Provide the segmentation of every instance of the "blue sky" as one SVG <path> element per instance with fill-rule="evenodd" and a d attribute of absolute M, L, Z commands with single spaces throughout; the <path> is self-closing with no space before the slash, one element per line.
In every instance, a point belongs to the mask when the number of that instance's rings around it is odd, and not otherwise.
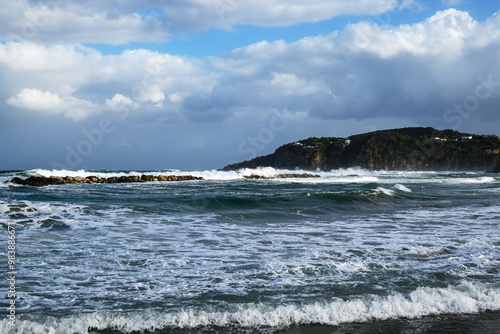
<path fill-rule="evenodd" d="M 342 30 L 349 24 L 366 21 L 370 21 L 382 25 L 391 25 L 414 24 L 422 21 L 435 12 L 445 10 L 451 7 L 466 11 L 477 20 L 483 21 L 500 9 L 500 1 L 494 0 L 485 1 L 479 3 L 470 1 L 457 1 L 455 5 L 449 5 L 439 1 L 421 1 L 407 9 L 397 9 L 374 15 L 343 15 L 316 22 L 298 23 L 294 25 L 282 27 L 276 27 L 247 25 L 235 25 L 227 29 L 207 29 L 199 31 L 177 31 L 169 42 L 146 43 L 136 42 L 120 45 L 93 43 L 85 44 L 106 54 L 120 54 L 125 50 L 143 48 L 172 54 L 199 57 L 213 56 L 229 52 L 234 49 L 262 41 L 284 40 L 288 42 L 293 42 L 309 36 L 326 35 L 334 31 Z"/>
<path fill-rule="evenodd" d="M 468 132 L 500 135 L 500 1 L 444 0 L 440 1 L 396 0 L 283 1 L 279 0 L 195 0 L 101 1 L 51 0 L 45 1 L 11 0 L 0 14 L 0 73 L 4 79 L 0 85 L 0 169 L 160 169 L 164 168 L 195 169 L 221 168 L 227 164 L 271 153 L 281 144 L 313 136 L 343 136 L 380 129 L 409 126 L 431 126 Z"/>

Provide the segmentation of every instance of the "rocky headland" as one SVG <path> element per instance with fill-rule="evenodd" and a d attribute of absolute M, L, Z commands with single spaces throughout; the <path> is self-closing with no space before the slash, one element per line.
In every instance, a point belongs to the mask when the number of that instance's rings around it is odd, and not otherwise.
<path fill-rule="evenodd" d="M 488 172 L 492 173 L 500 173 L 500 159 L 499 159 L 495 167 Z"/>
<path fill-rule="evenodd" d="M 439 130 L 429 127 L 414 127 L 370 132 L 351 136 L 346 138 L 330 137 L 314 137 L 281 146 L 274 153 L 224 167 L 223 170 L 235 170 L 245 168 L 272 167 L 283 169 L 321 170 L 326 171 L 342 168 L 358 167 L 370 170 L 433 171 L 447 170 L 454 171 L 481 171 L 500 172 L 500 138 L 495 135 L 478 135 L 449 130 Z"/>
<path fill-rule="evenodd" d="M 356 167 L 372 170 L 457 171 L 482 171 L 500 174 L 500 138 L 495 135 L 477 135 L 449 130 L 441 130 L 419 127 L 377 131 L 342 138 L 334 137 L 310 138 L 281 146 L 272 154 L 224 167 L 226 171 L 246 168 L 273 167 L 279 169 L 295 169 L 325 171 L 334 169 Z M 102 183 L 103 184 L 200 180 L 204 178 L 190 175 L 177 176 L 173 175 L 147 175 L 143 174 L 104 178 L 94 176 L 82 177 L 32 176 L 25 179 L 15 177 L 6 183 L 40 187 L 49 185 Z M 305 173 L 291 173 L 289 174 L 279 174 L 272 177 L 254 174 L 243 177 L 249 179 L 312 178 L 320 175 Z"/>

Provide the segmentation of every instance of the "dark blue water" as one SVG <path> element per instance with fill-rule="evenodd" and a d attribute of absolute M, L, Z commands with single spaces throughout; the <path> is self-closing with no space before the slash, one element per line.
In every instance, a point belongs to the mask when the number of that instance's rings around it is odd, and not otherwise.
<path fill-rule="evenodd" d="M 1 246 L 2 291 L 8 292 L 8 225 L 15 226 L 16 248 L 16 321 L 14 326 L 9 324 L 7 292 L 2 301 L 6 316 L 0 322 L 0 333 L 125 333 L 145 331 L 155 332 L 238 332 L 319 331 L 321 327 L 303 327 L 310 324 L 350 328 L 356 324 L 374 326 L 380 321 L 417 321 L 428 316 L 466 316 L 500 310 L 500 178 L 492 173 L 372 172 L 354 169 L 319 173 L 321 178 L 303 179 L 249 180 L 242 177 L 256 172 L 270 176 L 281 172 L 270 169 L 237 172 L 199 171 L 158 171 L 150 173 L 204 176 L 203 181 L 120 184 L 77 184 L 35 188 L 2 183 L 15 176 L 26 177 L 33 175 L 93 175 L 108 177 L 136 172 L 80 172 L 38 170 L 0 173 L 0 223 L 3 227 Z"/>

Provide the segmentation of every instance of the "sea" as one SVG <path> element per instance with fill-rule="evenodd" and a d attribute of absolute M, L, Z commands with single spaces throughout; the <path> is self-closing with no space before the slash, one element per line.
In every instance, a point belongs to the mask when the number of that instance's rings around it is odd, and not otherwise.
<path fill-rule="evenodd" d="M 0 310 L 0 333 L 135 333 L 495 333 L 500 333 L 500 175 L 475 172 L 368 171 L 356 168 L 318 172 L 319 178 L 269 179 L 249 179 L 244 177 L 254 174 L 271 177 L 285 173 L 300 173 L 304 171 L 260 168 L 235 171 L 189 171 L 171 170 L 141 171 L 33 170 L 0 172 Z M 202 176 L 205 180 L 115 184 L 74 184 L 33 187 L 3 183 L 15 177 L 44 176 L 91 176 L 106 177 L 141 174 Z"/>

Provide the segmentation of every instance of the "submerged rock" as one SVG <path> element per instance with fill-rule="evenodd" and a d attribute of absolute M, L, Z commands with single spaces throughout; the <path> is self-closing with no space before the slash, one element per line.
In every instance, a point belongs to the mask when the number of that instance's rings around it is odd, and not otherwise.
<path fill-rule="evenodd" d="M 105 178 L 101 178 L 94 176 L 89 176 L 85 178 L 79 176 L 73 177 L 68 176 L 64 177 L 58 177 L 54 176 L 48 177 L 37 177 L 33 176 L 26 179 L 22 179 L 18 177 L 15 177 L 11 180 L 6 182 L 22 185 L 34 186 L 39 187 L 51 185 L 70 184 L 93 183 L 125 183 L 148 182 L 171 181 L 203 180 L 203 178 L 189 175 L 182 176 L 164 175 L 157 176 L 151 175 L 144 175 L 140 176 L 125 176 Z"/>

